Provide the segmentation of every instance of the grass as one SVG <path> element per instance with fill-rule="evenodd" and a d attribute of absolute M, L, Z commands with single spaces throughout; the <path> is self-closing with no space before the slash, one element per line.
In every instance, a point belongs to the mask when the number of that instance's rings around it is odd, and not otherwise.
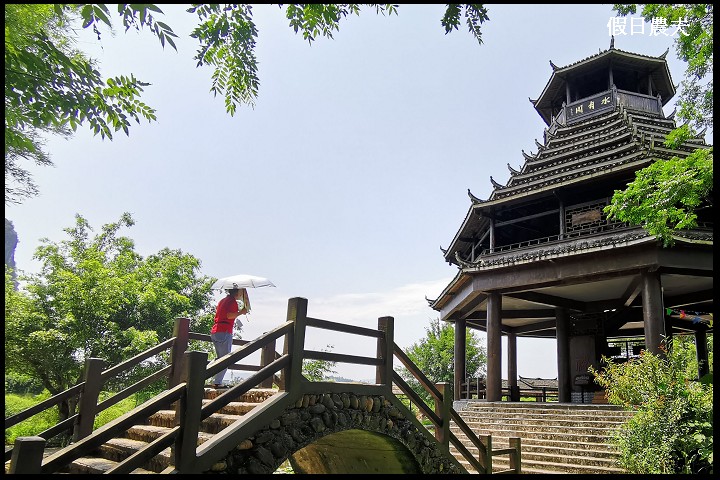
<path fill-rule="evenodd" d="M 17 437 L 28 436 L 34 436 L 59 423 L 59 412 L 58 407 L 53 407 L 37 414 L 5 430 L 5 445 L 13 445 Z M 14 415 L 50 397 L 50 393 L 46 391 L 39 395 L 17 394 L 5 394 L 5 418 Z M 95 419 L 94 428 L 97 429 L 136 407 L 136 401 L 134 397 L 130 397 L 102 411 Z M 50 438 L 47 445 L 58 446 L 59 440 Z"/>

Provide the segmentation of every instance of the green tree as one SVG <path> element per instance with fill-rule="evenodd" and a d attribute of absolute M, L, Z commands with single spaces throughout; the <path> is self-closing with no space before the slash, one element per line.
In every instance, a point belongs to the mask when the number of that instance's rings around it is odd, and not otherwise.
<path fill-rule="evenodd" d="M 40 4 L 5 4 L 5 203 L 20 203 L 22 199 L 38 194 L 37 188 L 22 161 L 31 161 L 39 165 L 52 165 L 49 154 L 43 150 L 43 136 L 49 134 L 70 135 L 80 125 L 86 125 L 97 134 L 111 139 L 113 132 L 122 129 L 127 134 L 130 120 L 156 119 L 154 110 L 138 100 L 146 84 L 136 79 L 132 75 L 103 79 L 91 60 L 73 47 L 74 38 L 73 21 L 80 16 L 96 15 L 100 19 L 101 7 L 87 6 L 83 7 Z"/>
<path fill-rule="evenodd" d="M 102 28 L 113 28 L 112 15 L 106 4 L 5 4 L 5 199 L 6 203 L 18 203 L 39 193 L 30 174 L 23 166 L 22 161 L 32 161 L 40 165 L 51 165 L 50 156 L 43 149 L 43 134 L 71 135 L 79 126 L 87 125 L 95 134 L 112 139 L 113 133 L 122 130 L 128 135 L 131 120 L 156 120 L 156 111 L 139 100 L 147 84 L 130 74 L 104 80 L 92 61 L 72 46 L 76 38 L 74 26 L 79 20 L 84 28 L 92 28 L 100 40 Z M 254 48 L 258 34 L 249 4 L 193 4 L 186 12 L 198 16 L 198 24 L 191 34 L 200 44 L 194 57 L 198 67 L 206 65 L 213 67 L 211 93 L 224 96 L 227 113 L 233 116 L 238 105 L 254 105 L 260 85 Z M 311 44 L 320 35 L 331 39 L 342 19 L 352 14 L 359 15 L 362 6 L 354 4 L 280 4 L 291 27 Z M 153 4 L 119 4 L 116 8 L 125 29 L 148 29 L 162 44 L 175 48 L 176 35 L 170 26 L 154 18 L 163 11 Z M 447 33 L 459 27 L 463 16 L 469 30 L 481 44 L 480 25 L 489 18 L 483 5 L 454 5 L 448 6 L 440 23 Z M 388 15 L 397 13 L 397 4 L 371 4 L 363 6 Z"/>
<path fill-rule="evenodd" d="M 116 364 L 170 337 L 176 316 L 191 317 L 191 331 L 209 331 L 213 316 L 210 289 L 213 279 L 199 275 L 200 261 L 191 255 L 167 248 L 145 258 L 135 252 L 133 240 L 118 235 L 120 227 L 131 227 L 135 223 L 127 212 L 115 223 L 104 225 L 101 232 L 91 237 L 92 228 L 83 217 L 77 214 L 75 226 L 64 230 L 70 238 L 57 243 L 43 240 L 34 257 L 42 262 L 41 273 L 20 277 L 26 282 L 25 291 L 13 289 L 6 268 L 5 307 L 5 373 L 29 374 L 38 379 L 51 394 L 57 394 L 80 382 L 85 359 L 96 357 L 105 359 L 108 365 Z M 66 401 L 61 407 L 61 418 L 67 418 L 74 406 Z"/>
<path fill-rule="evenodd" d="M 445 322 L 441 323 L 439 318 L 430 320 L 430 324 L 426 329 L 426 337 L 413 344 L 404 352 L 432 383 L 449 382 L 451 386 L 454 385 L 454 374 L 455 370 L 454 359 L 454 328 L 452 324 Z M 466 377 L 475 377 L 485 372 L 487 357 L 484 349 L 480 344 L 480 340 L 469 328 L 466 332 Z M 432 398 L 409 371 L 404 368 L 400 368 L 400 375 L 417 394 L 430 406 L 434 405 Z"/>
<path fill-rule="evenodd" d="M 636 178 L 625 191 L 616 190 L 609 205 L 604 209 L 608 217 L 642 226 L 650 233 L 659 237 L 667 247 L 674 244 L 673 233 L 678 230 L 697 227 L 697 210 L 712 205 L 713 167 L 713 148 L 706 149 L 699 149 L 686 158 L 674 157 L 666 161 L 659 161 L 648 167 L 637 172 Z M 679 33 L 675 44 L 677 57 L 687 63 L 679 99 L 677 117 L 685 123 L 669 134 L 664 143 L 674 149 L 693 136 L 701 129 L 700 135 L 713 126 L 713 83 L 712 76 L 713 54 L 713 4 L 616 4 L 613 8 L 621 15 L 635 14 L 641 5 L 641 14 L 647 22 L 662 20 L 668 25 L 681 23 L 684 27 Z"/>
<path fill-rule="evenodd" d="M 693 364 L 690 343 L 675 339 L 664 357 L 643 350 L 639 359 L 617 365 L 603 356 L 604 369 L 599 371 L 591 367 L 589 371 L 595 375 L 595 381 L 606 389 L 606 394 L 610 403 L 636 409 L 636 414 L 611 437 L 620 450 L 620 464 L 631 473 L 648 474 L 713 473 L 713 389 L 711 383 L 691 380 L 697 376 L 697 364 Z"/>
<path fill-rule="evenodd" d="M 331 375 L 338 373 L 334 369 L 336 362 L 324 360 L 310 359 L 303 359 L 302 373 L 309 381 L 327 381 Z M 325 348 L 320 351 L 324 352 L 331 352 L 334 345 L 327 344 Z"/>

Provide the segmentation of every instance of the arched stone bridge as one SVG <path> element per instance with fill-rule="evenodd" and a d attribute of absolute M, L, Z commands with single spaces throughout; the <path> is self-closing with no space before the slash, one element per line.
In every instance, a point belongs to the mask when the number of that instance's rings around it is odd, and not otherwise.
<path fill-rule="evenodd" d="M 304 394 L 288 405 L 277 414 L 267 416 L 268 407 L 255 415 L 265 418 L 274 417 L 236 447 L 224 458 L 213 465 L 210 472 L 236 474 L 263 474 L 272 473 L 289 458 L 296 473 L 466 473 L 453 456 L 443 451 L 440 444 L 423 427 L 418 428 L 416 418 L 408 418 L 401 412 L 405 409 L 395 395 L 357 395 L 351 392 Z"/>

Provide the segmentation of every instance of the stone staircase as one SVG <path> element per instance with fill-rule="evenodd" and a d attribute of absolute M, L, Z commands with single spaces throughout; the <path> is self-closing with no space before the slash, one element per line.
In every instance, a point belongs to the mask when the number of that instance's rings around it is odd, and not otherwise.
<path fill-rule="evenodd" d="M 90 456 L 83 457 L 74 461 L 59 473 L 80 474 L 101 474 L 109 470 L 144 446 L 166 433 L 175 425 L 175 410 L 163 410 L 149 416 L 147 424 L 131 426 L 122 438 L 114 438 L 104 444 Z M 198 438 L 198 444 L 202 444 L 214 435 L 240 418 L 278 391 L 273 389 L 252 389 L 224 407 L 219 413 L 214 413 L 202 422 Z M 167 448 L 150 460 L 141 468 L 136 469 L 131 473 L 138 474 L 158 474 L 171 465 L 171 449 Z M 225 391 L 206 388 L 203 403 L 208 403 Z M 212 471 L 220 471 L 226 468 L 223 461 L 213 467 Z"/>
<path fill-rule="evenodd" d="M 611 474 L 628 473 L 617 464 L 618 453 L 609 440 L 610 433 L 634 414 L 615 405 L 519 402 L 494 402 L 477 401 L 469 403 L 458 413 L 477 435 L 492 435 L 492 445 L 494 449 L 507 448 L 509 437 L 521 437 L 522 473 L 552 474 L 563 473 Z M 473 454 L 478 455 L 477 450 L 456 425 L 452 422 L 451 430 Z M 507 455 L 493 457 L 493 472 L 509 469 Z M 477 473 L 451 444 L 450 451 L 470 473 Z"/>

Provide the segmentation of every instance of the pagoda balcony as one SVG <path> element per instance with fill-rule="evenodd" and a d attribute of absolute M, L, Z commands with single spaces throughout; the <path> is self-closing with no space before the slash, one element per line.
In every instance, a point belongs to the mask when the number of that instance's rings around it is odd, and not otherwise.
<path fill-rule="evenodd" d="M 648 113 L 664 117 L 660 95 L 654 96 L 613 88 L 576 101 L 564 106 L 554 118 L 549 133 L 554 133 L 559 126 L 571 125 L 611 110 L 621 105 L 628 109 L 641 112 Z"/>
<path fill-rule="evenodd" d="M 616 222 L 604 221 L 604 222 L 570 232 L 499 246 L 492 249 L 484 249 L 467 263 L 467 267 L 489 268 L 553 257 L 583 252 L 595 248 L 610 248 L 614 245 L 650 236 L 642 227 L 629 224 L 625 222 Z M 713 222 L 700 222 L 696 228 L 690 231 L 712 239 Z"/>

